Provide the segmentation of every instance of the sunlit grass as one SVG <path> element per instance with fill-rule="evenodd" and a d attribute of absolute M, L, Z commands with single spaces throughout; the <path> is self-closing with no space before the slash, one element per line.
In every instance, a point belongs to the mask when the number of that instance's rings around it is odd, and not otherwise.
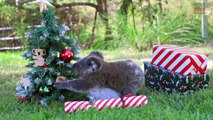
<path fill-rule="evenodd" d="M 150 119 L 171 120 L 180 120 L 185 119 L 194 120 L 203 119 L 207 120 L 213 119 L 213 108 L 212 104 L 213 94 L 213 77 L 211 77 L 211 81 L 208 89 L 201 90 L 189 95 L 183 95 L 175 94 L 169 95 L 161 91 L 159 92 L 144 87 L 137 93 L 146 95 L 148 98 L 149 105 L 141 107 L 142 108 L 112 109 L 110 110 L 106 109 L 100 112 L 96 110 L 91 110 L 83 112 L 80 111 L 75 114 L 68 114 L 64 112 L 64 103 L 58 102 L 54 102 L 46 108 L 42 106 L 37 104 L 25 103 L 20 103 L 15 96 L 15 86 L 20 83 L 20 77 L 25 74 L 28 70 L 23 66 L 28 62 L 19 56 L 25 51 L 21 51 L 19 52 L 8 52 L 0 53 L 0 106 L 0 120 L 14 120 L 31 119 L 35 120 L 40 119 L 42 120 L 47 119 L 54 119 L 61 120 L 59 119 L 76 120 L 112 120 L 116 119 L 123 120 L 128 120 L 132 119 L 137 120 L 145 119 L 150 120 Z M 131 49 L 118 49 L 120 50 L 108 51 L 101 51 L 104 55 L 106 61 L 112 61 L 130 59 L 138 64 L 143 68 L 143 61 L 151 60 L 151 51 L 141 52 Z M 198 50 L 198 51 L 210 54 L 212 57 L 212 48 L 193 47 L 192 49 Z M 89 54 L 92 50 L 86 50 L 88 51 L 81 50 L 79 56 L 83 57 Z M 213 68 L 209 68 L 207 72 L 213 73 Z M 210 56 L 209 62 L 213 60 Z"/>

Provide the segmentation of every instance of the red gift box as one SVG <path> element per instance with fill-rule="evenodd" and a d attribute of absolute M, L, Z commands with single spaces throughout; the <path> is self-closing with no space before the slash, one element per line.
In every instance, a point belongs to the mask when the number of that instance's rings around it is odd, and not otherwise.
<path fill-rule="evenodd" d="M 189 48 L 182 47 L 175 45 L 154 45 L 153 47 L 152 60 L 152 64 L 163 67 L 163 68 L 171 70 L 175 72 L 177 72 L 183 75 L 187 75 L 189 76 L 195 74 L 203 74 L 206 72 L 207 66 L 207 60 L 208 56 L 207 54 L 203 54 L 192 50 L 187 49 Z"/>

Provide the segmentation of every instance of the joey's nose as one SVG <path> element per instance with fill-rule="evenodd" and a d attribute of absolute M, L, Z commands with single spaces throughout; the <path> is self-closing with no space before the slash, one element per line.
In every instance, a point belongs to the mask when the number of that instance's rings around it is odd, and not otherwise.
<path fill-rule="evenodd" d="M 76 67 L 76 63 L 74 63 L 73 66 L 74 69 Z"/>
<path fill-rule="evenodd" d="M 79 66 L 75 63 L 74 65 L 73 63 L 73 68 L 76 73 L 77 71 L 77 66 Z"/>

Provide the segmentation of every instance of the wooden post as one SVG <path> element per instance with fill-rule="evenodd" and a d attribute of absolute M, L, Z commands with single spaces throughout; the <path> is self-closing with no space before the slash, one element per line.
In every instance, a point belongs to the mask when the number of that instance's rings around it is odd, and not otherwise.
<path fill-rule="evenodd" d="M 205 39 L 209 38 L 208 37 L 208 25 L 207 16 L 205 14 L 206 9 L 207 5 L 207 0 L 201 0 L 202 5 L 203 3 L 202 9 L 203 7 L 202 12 L 203 10 L 202 19 L 202 25 L 201 23 L 202 27 L 202 37 Z"/>

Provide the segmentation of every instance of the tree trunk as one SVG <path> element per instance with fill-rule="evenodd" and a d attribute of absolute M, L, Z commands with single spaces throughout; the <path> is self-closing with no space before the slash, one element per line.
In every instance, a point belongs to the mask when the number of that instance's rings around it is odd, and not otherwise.
<path fill-rule="evenodd" d="M 146 0 L 146 1 L 148 4 L 148 12 L 149 16 L 148 14 L 149 21 L 151 22 L 152 25 L 153 21 L 153 15 L 151 11 L 152 7 L 150 1 L 151 0 Z"/>
<path fill-rule="evenodd" d="M 131 4 L 132 4 L 132 0 L 123 0 L 122 3 L 121 7 L 120 8 L 121 13 L 125 18 L 126 22 L 128 17 L 128 15 L 127 17 L 128 13 L 128 10 Z"/>
<path fill-rule="evenodd" d="M 95 29 L 97 18 L 97 12 L 98 14 L 97 10 L 96 10 L 94 18 L 94 21 L 92 31 L 91 37 L 88 43 L 85 44 L 84 48 L 88 49 L 92 44 L 95 38 Z"/>
<path fill-rule="evenodd" d="M 52 0 L 53 5 L 54 4 L 57 4 L 57 0 Z"/>
<path fill-rule="evenodd" d="M 55 7 L 58 8 L 65 7 L 80 6 L 88 6 L 92 7 L 96 9 L 99 15 L 101 20 L 105 26 L 105 39 L 104 39 L 105 41 L 112 40 L 112 32 L 111 28 L 109 24 L 108 14 L 107 7 L 107 0 L 96 0 L 97 4 L 97 5 L 93 3 L 83 2 L 75 2 L 69 3 L 55 4 Z"/>
<path fill-rule="evenodd" d="M 107 7 L 107 0 L 97 0 L 97 5 L 99 13 L 99 15 L 102 21 L 105 26 L 105 40 L 104 38 L 105 41 L 112 40 L 112 32 L 111 28 L 109 24 L 108 14 Z"/>
<path fill-rule="evenodd" d="M 157 0 L 159 7 L 161 14 L 163 9 L 162 4 L 162 0 Z"/>
<path fill-rule="evenodd" d="M 126 24 L 127 24 L 128 18 L 128 10 L 131 5 L 132 5 L 131 13 L 132 13 L 133 24 L 136 31 L 135 22 L 134 10 L 133 1 L 131 0 L 123 0 L 122 4 L 120 8 L 121 14 L 124 16 Z"/>

